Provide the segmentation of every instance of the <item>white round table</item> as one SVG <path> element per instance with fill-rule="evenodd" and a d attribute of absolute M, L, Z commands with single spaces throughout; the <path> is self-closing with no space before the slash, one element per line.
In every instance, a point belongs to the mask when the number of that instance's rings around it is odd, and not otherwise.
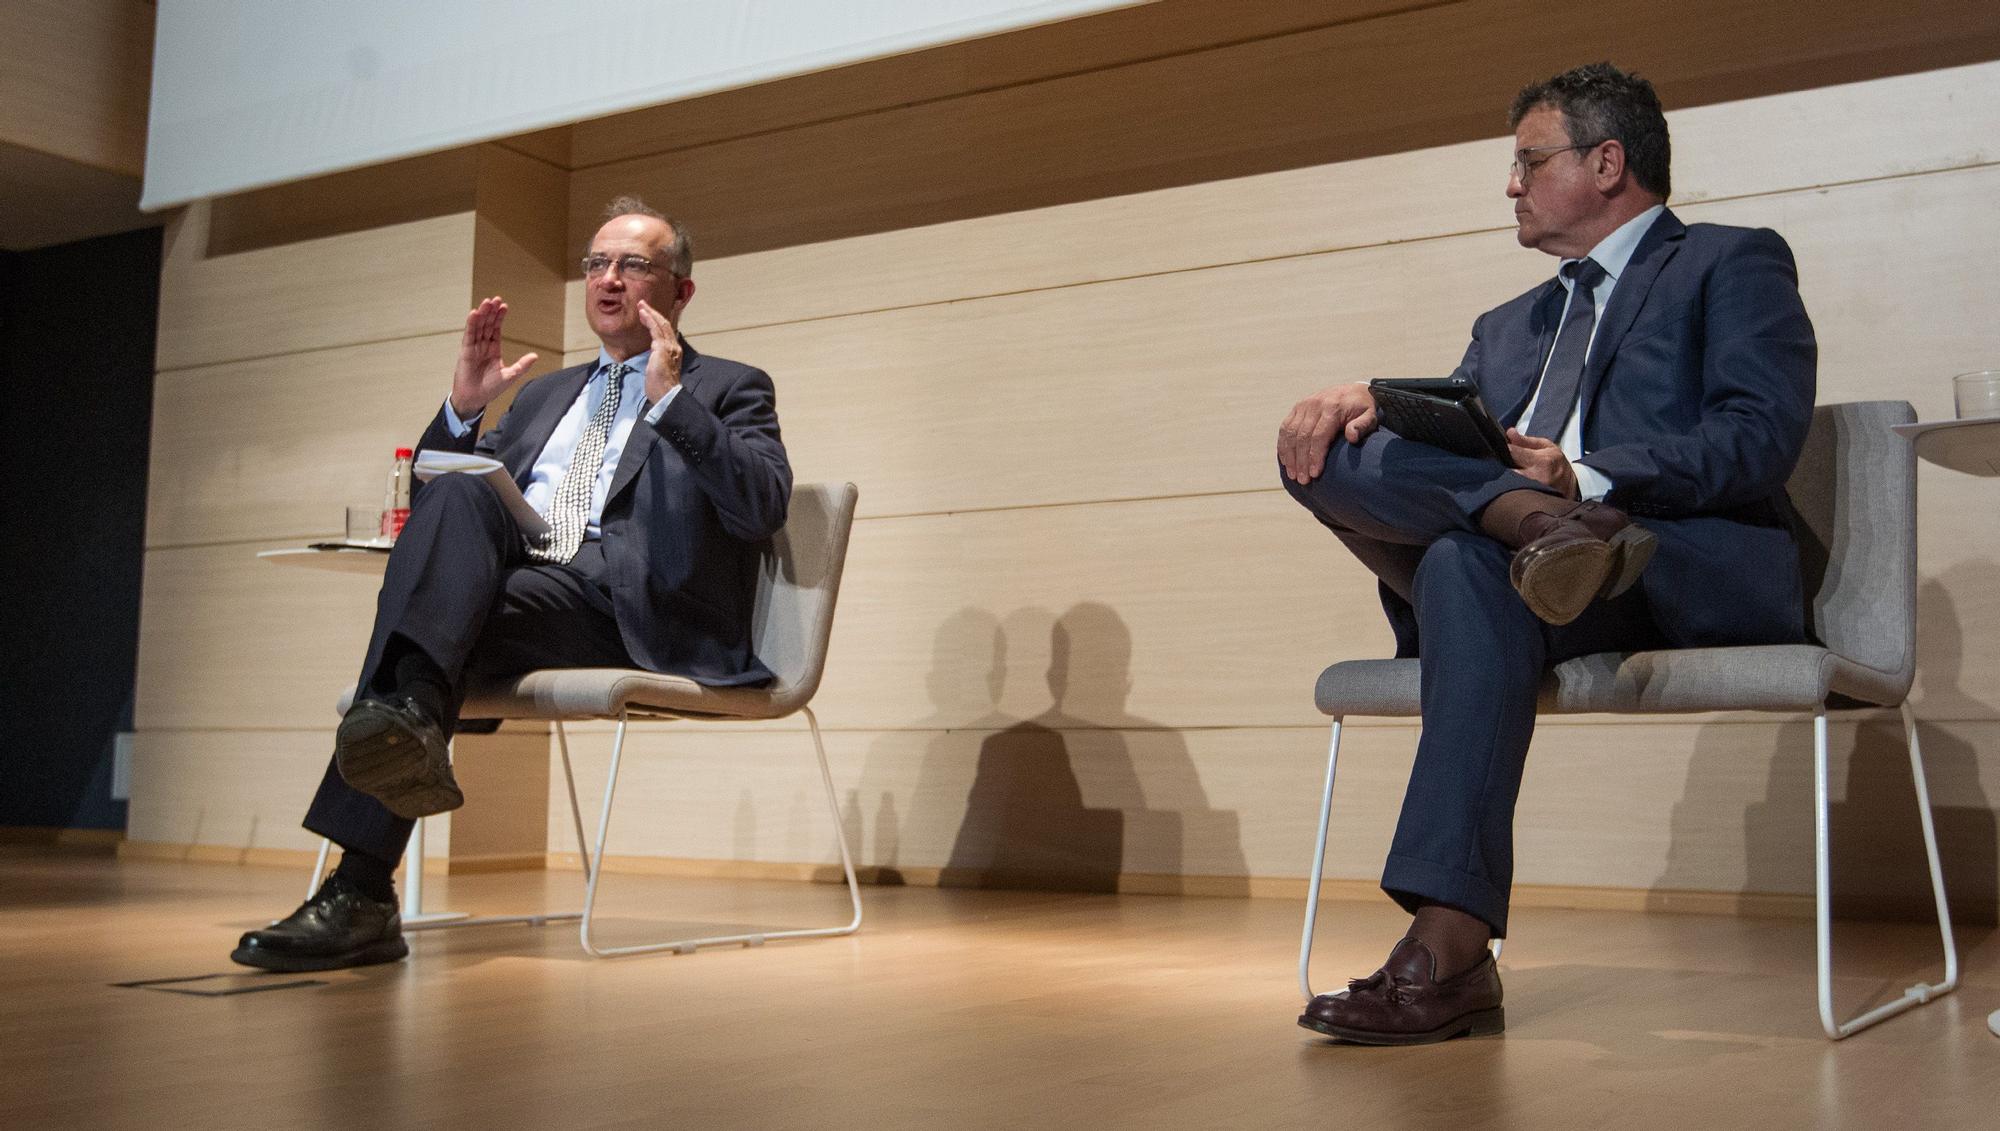
<path fill-rule="evenodd" d="M 2000 476 L 2000 417 L 1983 417 L 1974 419 L 1927 422 L 1892 426 L 1897 433 L 1912 439 L 1918 457 L 1934 464 L 1977 476 L 1988 477 Z M 1988 1029 L 1996 1036 L 2000 1036 L 2000 1009 L 1987 1018 Z"/>

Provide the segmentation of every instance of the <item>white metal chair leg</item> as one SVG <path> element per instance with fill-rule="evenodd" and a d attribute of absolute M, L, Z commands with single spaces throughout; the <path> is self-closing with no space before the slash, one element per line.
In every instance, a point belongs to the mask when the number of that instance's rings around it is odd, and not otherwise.
<path fill-rule="evenodd" d="M 1823 1028 L 1830 1039 L 1838 1040 L 1954 990 L 1958 979 L 1958 961 L 1952 933 L 1930 802 L 1913 711 L 1906 701 L 1901 708 L 1944 956 L 1945 976 L 1941 982 L 1913 985 L 1898 998 L 1841 1024 L 1834 1020 L 1832 997 L 1828 761 L 1827 717 L 1823 708 L 1815 716 L 1816 865 L 1818 1005 Z"/>
<path fill-rule="evenodd" d="M 411 838 L 405 851 L 401 916 L 405 930 L 429 929 L 441 925 L 462 923 L 470 919 L 467 913 L 446 911 L 428 912 L 424 911 L 424 893 L 427 819 L 419 819 L 415 822 Z"/>
<path fill-rule="evenodd" d="M 562 720 L 556 720 L 554 724 L 556 730 L 582 868 L 587 877 L 592 872 L 592 857 L 587 843 L 566 735 Z"/>
<path fill-rule="evenodd" d="M 421 930 L 453 927 L 519 924 L 538 926 L 553 922 L 580 920 L 583 912 L 566 912 L 472 917 L 462 912 L 423 913 L 421 909 L 421 867 L 412 874 L 406 864 L 406 877 L 411 877 L 406 885 L 404 923 L 405 930 Z M 566 737 L 561 721 L 557 720 L 555 726 L 574 820 L 577 840 L 587 873 L 590 863 Z M 422 833 L 424 821 L 418 820 L 411 844 L 414 853 L 406 853 L 406 860 L 422 858 Z"/>
<path fill-rule="evenodd" d="M 729 944 L 757 946 L 774 939 L 835 936 L 853 933 L 862 923 L 862 908 L 859 888 L 845 836 L 839 807 L 816 718 L 810 708 L 801 709 L 808 719 L 854 915 L 847 924 L 836 927 L 780 930 L 694 938 L 618 947 L 597 947 L 591 937 L 595 901 L 603 869 L 605 843 L 630 712 L 620 711 L 600 817 L 594 852 L 589 858 L 585 904 L 579 931 L 581 946 L 593 956 L 607 957 L 673 950 L 679 953 L 691 953 L 699 947 Z"/>
<path fill-rule="evenodd" d="M 1309 874 L 1307 899 L 1298 966 L 1299 985 L 1304 999 L 1309 1002 L 1315 996 L 1310 983 L 1309 969 L 1321 889 L 1333 787 L 1342 727 L 1342 717 L 1335 717 L 1331 725 L 1330 745 L 1312 866 Z"/>
<path fill-rule="evenodd" d="M 313 871 L 307 887 L 306 898 L 309 899 L 317 893 L 325 874 L 331 846 L 331 840 L 323 837 L 319 847 Z"/>
<path fill-rule="evenodd" d="M 405 857 L 404 882 L 399 911 L 403 929 L 408 932 L 454 927 L 512 924 L 542 925 L 547 923 L 580 919 L 582 912 L 544 913 L 474 917 L 465 912 L 444 911 L 424 912 L 424 882 L 423 867 L 426 821 L 420 818 L 415 823 Z M 579 849 L 585 852 L 586 870 L 589 859 L 565 740 L 562 747 L 563 760 L 576 826 Z M 325 872 L 332 842 L 323 837 L 308 890 L 308 898 L 317 891 Z M 562 724 L 557 723 L 559 737 Z"/>
<path fill-rule="evenodd" d="M 421 930 L 450 925 L 475 925 L 497 922 L 527 921 L 527 917 L 515 917 L 474 919 L 464 912 L 424 912 L 423 907 L 423 872 L 421 864 L 424 854 L 424 820 L 420 819 L 415 823 L 409 847 L 406 851 L 405 879 L 399 911 L 404 930 Z M 307 899 L 316 894 L 325 875 L 332 842 L 323 836 L 309 884 Z"/>

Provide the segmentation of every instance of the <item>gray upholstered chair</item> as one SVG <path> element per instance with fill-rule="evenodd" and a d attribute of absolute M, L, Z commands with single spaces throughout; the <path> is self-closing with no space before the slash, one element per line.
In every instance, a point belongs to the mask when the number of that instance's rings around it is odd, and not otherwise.
<path fill-rule="evenodd" d="M 755 652 L 777 677 L 764 688 L 713 688 L 679 677 L 632 669 L 551 669 L 532 672 L 499 686 L 472 689 L 460 714 L 467 719 L 544 720 L 554 723 L 587 883 L 582 912 L 472 918 L 422 912 L 420 868 L 406 869 L 405 922 L 413 928 L 579 919 L 582 948 L 597 957 L 671 950 L 687 953 L 701 946 L 729 944 L 761 945 L 766 940 L 851 934 L 863 921 L 860 894 L 816 717 L 808 705 L 820 684 L 858 491 L 853 483 L 798 485 L 791 494 L 787 522 L 761 563 L 752 630 Z M 635 719 L 772 720 L 803 712 L 812 737 L 852 908 L 852 920 L 837 926 L 729 934 L 615 947 L 599 947 L 592 940 L 593 912 L 602 876 L 603 854 L 628 726 Z M 617 722 L 594 846 L 587 842 L 563 724 L 586 719 Z M 421 821 L 409 857 L 421 859 Z"/>
<path fill-rule="evenodd" d="M 1916 563 L 1915 455 L 1909 442 L 1891 432 L 1891 425 L 1915 419 L 1906 402 L 1857 402 L 1816 408 L 1804 453 L 1787 486 L 1800 517 L 1805 587 L 1811 596 L 1810 625 L 1819 644 L 1714 648 L 1587 655 L 1556 666 L 1543 684 L 1539 713 L 1681 713 L 1732 710 L 1811 712 L 1815 721 L 1816 866 L 1819 1012 L 1826 1034 L 1834 1040 L 1953 990 L 1958 968 L 1914 716 L 1906 700 L 1915 671 Z M 1842 1024 L 1835 1021 L 1831 988 L 1827 711 L 1898 706 L 1903 718 L 1944 955 L 1944 980 L 1910 987 L 1901 997 Z M 1310 999 L 1309 967 L 1342 721 L 1346 715 L 1418 717 L 1420 666 L 1413 660 L 1352 660 L 1327 667 L 1316 683 L 1318 709 L 1333 717 L 1331 742 L 1299 962 L 1300 990 Z"/>

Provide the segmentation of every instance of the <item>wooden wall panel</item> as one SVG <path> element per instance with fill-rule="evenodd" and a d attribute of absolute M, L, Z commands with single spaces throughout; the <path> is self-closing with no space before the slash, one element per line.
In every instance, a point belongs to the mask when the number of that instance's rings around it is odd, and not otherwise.
<path fill-rule="evenodd" d="M 1157 0 L 1143 5 L 974 40 L 622 114 L 576 125 L 573 157 L 579 167 L 796 126 L 808 122 L 875 112 L 914 102 L 942 100 L 966 94 L 1214 47 L 1220 27 L 1229 41 L 1263 38 L 1363 19 L 1420 5 L 1425 0 L 1264 0 L 1250 5 L 1237 0 Z"/>
<path fill-rule="evenodd" d="M 479 149 L 477 208 L 471 292 L 476 298 L 501 294 L 510 305 L 505 332 L 552 360 L 561 352 L 565 302 L 564 279 L 574 271 L 573 256 L 563 236 L 567 213 L 567 174 L 541 159 L 523 155 L 499 144 Z"/>
<path fill-rule="evenodd" d="M 6 7 L 6 35 L 0 38 L 0 140 L 105 171 L 137 176 L 143 170 L 154 29 L 154 5 L 136 0 L 17 0 Z"/>
<path fill-rule="evenodd" d="M 155 390 L 155 426 L 149 479 L 148 544 L 154 546 L 239 540 L 264 536 L 328 537 L 341 534 L 344 505 L 380 503 L 384 470 L 393 447 L 412 442 L 447 390 L 458 339 L 455 334 L 436 335 L 277 356 L 160 373 Z"/>
<path fill-rule="evenodd" d="M 996 644 L 980 641 L 977 625 L 989 619 L 1012 626 L 1003 665 L 1012 675 L 1004 705 L 1011 709 L 1047 696 L 1048 655 L 1066 641 L 1078 673 L 1121 670 L 1133 693 L 1130 707 L 1177 727 L 1311 722 L 1310 685 L 1320 666 L 1334 659 L 1380 654 L 1389 640 L 1372 603 L 1372 583 L 1287 496 L 1266 493 L 1130 503 L 1121 508 L 1051 507 L 861 523 L 855 535 L 820 712 L 832 726 L 895 727 L 933 714 L 938 689 L 988 677 Z M 378 582 L 374 577 L 271 565 L 254 554 L 298 542 L 281 540 L 154 549 L 149 555 L 141 638 L 140 719 L 141 727 L 277 729 L 323 725 L 322 712 L 357 669 Z M 1097 699 L 1106 688 L 1079 675 L 1077 694 Z M 1243 546 L 1267 548 L 1246 561 Z"/>
<path fill-rule="evenodd" d="M 314 850 L 319 841 L 299 825 L 331 751 L 330 731 L 184 731 L 155 729 L 142 722 L 133 744 L 132 799 L 126 833 L 128 840 L 159 845 L 224 845 L 244 849 Z M 331 703 L 324 711 L 331 718 Z"/>
<path fill-rule="evenodd" d="M 1872 6 L 1787 0 L 1750 7 L 1716 0 L 1662 6 L 1627 0 L 1576 8 L 1543 0 L 1467 0 L 1277 37 L 1221 42 L 1214 48 L 781 130 L 732 138 L 672 154 L 582 168 L 574 182 L 580 199 L 606 199 L 665 162 L 656 190 L 681 214 L 704 217 L 699 230 L 717 256 L 1390 153 L 1493 136 L 1507 102 L 1527 77 L 1545 76 L 1583 59 L 1615 57 L 1658 79 L 1670 105 L 1682 106 L 1984 60 L 2000 55 L 2000 13 L 1978 0 L 1920 0 L 1886 22 Z"/>
<path fill-rule="evenodd" d="M 243 851 L 245 862 L 259 862 L 269 850 L 294 853 L 317 851 L 320 839 L 299 824 L 331 756 L 331 701 L 324 705 L 328 724 L 311 730 L 142 730 L 134 740 L 133 798 L 127 838 L 157 852 L 157 846 L 227 847 Z M 426 858 L 461 863 L 541 853 L 547 833 L 543 810 L 548 784 L 547 733 L 538 730 L 463 740 L 453 750 L 469 795 L 466 807 L 433 819 L 426 827 Z M 213 851 L 190 854 L 213 860 Z"/>
<path fill-rule="evenodd" d="M 295 538 L 276 541 L 148 550 L 140 635 L 135 720 L 139 730 L 330 728 L 337 696 L 357 678 L 380 577 L 274 565 L 257 559 L 255 552 L 299 545 Z"/>
<path fill-rule="evenodd" d="M 689 333 L 703 333 L 1225 264 L 1512 228 L 1502 171 L 1508 158 L 1503 122 L 1496 120 L 1475 142 L 843 239 L 831 239 L 703 262 L 696 268 L 702 291 L 688 311 Z M 1982 64 L 1869 83 L 1673 111 L 1676 205 L 1988 164 L 2000 154 L 1987 138 L 2000 137 L 2000 65 Z M 669 162 L 633 170 L 635 190 L 664 195 Z M 1851 136 L 1854 145 L 1773 146 L 1768 138 Z M 573 349 L 591 340 L 574 297 L 565 342 Z"/>
<path fill-rule="evenodd" d="M 341 535 L 346 505 L 380 503 L 387 466 L 394 448 L 414 444 L 448 393 L 459 337 L 456 332 L 284 355 L 160 373 L 155 390 L 155 425 L 149 482 L 148 545 L 167 546 L 286 537 L 317 538 Z M 510 360 L 530 350 L 529 345 L 508 339 L 503 346 Z M 557 368 L 554 361 L 539 361 L 531 372 L 538 375 Z"/>
<path fill-rule="evenodd" d="M 1266 488 L 1274 485 L 1270 438 L 1292 400 L 1335 381 L 1445 372 L 1456 362 L 1477 312 L 1543 279 L 1551 260 L 1519 248 L 1509 232 L 1478 234 L 1233 265 L 697 336 L 701 348 L 766 367 L 778 380 L 788 443 L 801 478 L 851 478 L 864 484 L 863 515 L 904 514 Z M 2000 307 L 2000 282 L 1984 269 L 1984 242 L 1953 242 L 1919 259 L 1902 253 L 1927 229 L 1986 229 L 2000 170 L 1986 166 L 1940 174 L 1689 205 L 1679 211 L 1686 220 L 1777 226 L 1796 244 L 1808 306 L 1821 328 L 1823 401 L 1901 395 L 1933 411 L 1948 411 L 1948 374 L 1974 367 L 1989 348 L 1983 311 Z"/>
<path fill-rule="evenodd" d="M 169 229 L 164 266 L 157 357 L 161 371 L 439 333 L 461 326 L 470 289 L 473 214 L 461 213 L 217 256 L 207 253 L 207 207 L 195 206 Z"/>
<path fill-rule="evenodd" d="M 858 865 L 890 880 L 1019 886 L 1035 869 L 1058 884 L 1109 890 L 1121 874 L 1299 878 L 1308 871 L 1327 736 L 1323 727 L 1173 730 L 1128 717 L 1112 728 L 1053 705 L 1032 716 L 991 715 L 972 728 L 831 732 L 827 740 L 843 819 Z M 1573 719 L 1542 728 L 1523 788 L 1516 836 L 1518 882 L 1539 885 L 1799 894 L 1812 891 L 1812 792 L 1809 721 L 1782 723 L 1736 716 L 1713 721 Z M 804 730 L 648 726 L 634 729 L 620 783 L 611 854 L 835 864 L 831 823 L 817 790 Z M 1928 897 L 1896 720 L 1886 714 L 1834 724 L 1832 782 L 1837 892 L 1847 904 L 1872 911 L 1901 910 Z M 1994 908 L 1996 837 L 1993 798 L 1976 752 L 2000 738 L 2000 725 L 1990 722 L 1924 727 L 1939 828 L 1956 905 L 1990 923 Z M 1400 724 L 1348 727 L 1337 788 L 1326 875 L 1365 882 L 1378 878 L 1413 757 L 1417 728 Z M 586 803 L 601 793 L 610 735 L 597 731 L 573 735 L 572 750 Z M 550 851 L 573 850 L 566 799 L 555 793 L 549 809 Z"/>
<path fill-rule="evenodd" d="M 169 263 L 156 467 L 165 493 L 151 538 L 139 708 L 154 774 L 222 782 L 242 736 L 300 736 L 290 777 L 245 775 L 230 837 L 292 823 L 322 761 L 332 696 L 357 666 L 374 581 L 277 570 L 250 555 L 293 537 L 292 509 L 338 516 L 380 458 L 332 452 L 433 408 L 468 299 L 490 289 L 520 296 L 511 352 L 532 343 L 549 367 L 594 356 L 570 263 L 607 195 L 634 189 L 688 218 L 709 252 L 688 326 L 700 347 L 772 370 L 800 480 L 855 478 L 862 500 L 821 709 L 846 814 L 871 866 L 924 876 L 1186 874 L 1221 892 L 1304 871 L 1325 735 L 1309 693 L 1323 663 L 1388 651 L 1371 579 L 1275 485 L 1269 437 L 1293 399 L 1334 379 L 1440 371 L 1457 359 L 1473 315 L 1547 275 L 1550 261 L 1515 247 L 1499 188 L 1506 152 L 1497 110 L 1514 85 L 1592 43 L 1653 73 L 1675 106 L 1681 209 L 1689 219 L 1772 225 L 1793 240 L 1823 341 L 1823 399 L 1904 395 L 1936 413 L 1948 374 L 1978 362 L 1994 284 L 1978 252 L 1990 239 L 2000 64 L 1942 69 L 1987 52 L 1992 13 L 1938 0 L 1864 36 L 1869 13 L 1844 5 L 1807 27 L 1793 10 L 1593 8 L 1563 41 L 1527 43 L 1545 0 L 1479 0 L 1338 26 L 1326 23 L 1033 81 L 932 70 L 940 95 L 878 109 L 850 74 L 734 103 L 674 134 L 682 107 L 573 131 L 566 179 L 558 146 L 489 146 L 469 155 L 473 200 L 464 210 L 221 243 L 184 223 Z M 1800 721 L 1563 720 L 1538 741 L 1519 822 L 1523 883 L 1795 893 L 1807 884 Z M 2000 661 L 1989 483 L 1926 471 L 1921 709 L 1947 721 L 1925 728 L 1958 881 L 1992 910 L 1998 701 L 1980 675 Z M 635 739 L 612 854 L 824 863 L 831 844 L 795 721 L 749 727 L 648 727 Z M 1394 722 L 1353 728 L 1332 872 L 1361 879 L 1377 870 L 1417 732 Z M 1894 793 L 1891 727 L 1875 719 L 1838 779 L 1852 795 Z M 134 827 L 174 840 L 202 805 L 200 788 L 160 785 L 134 801 Z M 278 471 L 293 417 L 326 421 L 323 485 Z M 1897 858 L 1905 833 L 1854 808 L 1841 818 L 1845 844 Z M 804 89 L 830 91 L 826 120 L 777 121 Z M 581 727 L 579 769 L 595 791 L 607 734 Z M 211 423 L 215 404 L 239 405 L 259 424 L 234 438 Z M 566 801 L 550 790 L 549 849 L 568 851 Z M 1931 73 L 1807 89 L 1870 68 Z M 1313 18 L 1295 5 L 1269 4 L 1256 19 Z M 1708 106 L 1703 95 L 1800 92 Z M 1704 34 L 1649 37 L 1669 20 Z M 1951 24 L 1963 41 L 1924 56 Z"/>
<path fill-rule="evenodd" d="M 295 826 L 328 757 L 336 696 L 356 677 L 380 577 L 281 567 L 256 559 L 256 552 L 342 534 L 346 504 L 378 505 L 390 452 L 415 440 L 447 394 L 464 316 L 479 289 L 506 290 L 514 307 L 505 354 L 544 353 L 536 373 L 556 369 L 560 348 L 566 183 L 562 171 L 524 152 L 487 145 L 194 207 L 171 233 L 163 294 L 137 716 L 147 766 L 132 804 L 133 839 L 257 848 L 277 828 L 276 848 L 311 843 Z M 462 742 L 469 781 L 487 797 L 481 807 L 439 824 L 429 850 L 456 863 L 541 861 L 548 735 L 537 730 Z M 256 772 L 243 772 L 243 761 L 261 756 Z"/>
<path fill-rule="evenodd" d="M 822 719 L 838 727 L 971 726 L 988 711 L 1028 716 L 1049 698 L 1052 665 L 1068 672 L 1072 712 L 1130 712 L 1172 727 L 1299 724 L 1316 720 L 1309 691 L 1321 667 L 1335 659 L 1386 654 L 1391 642 L 1374 601 L 1373 580 L 1288 496 L 1274 491 L 1093 506 L 1025 508 L 861 522 L 854 535 L 819 709 Z M 980 703 L 975 689 L 999 685 L 992 704 Z"/>
<path fill-rule="evenodd" d="M 206 241 L 192 250 L 200 257 L 219 258 L 473 211 L 475 206 L 480 147 L 468 146 L 258 189 L 211 201 L 206 211 Z"/>

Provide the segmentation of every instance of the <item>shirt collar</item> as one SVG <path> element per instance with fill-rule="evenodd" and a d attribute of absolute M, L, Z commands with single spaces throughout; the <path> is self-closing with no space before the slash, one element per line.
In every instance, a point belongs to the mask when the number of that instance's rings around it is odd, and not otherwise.
<path fill-rule="evenodd" d="M 650 355 L 650 349 L 623 361 L 630 372 L 643 375 L 646 369 Z M 598 359 L 589 379 L 594 380 L 609 366 L 617 362 L 601 345 Z"/>
<path fill-rule="evenodd" d="M 1645 233 L 1665 210 L 1665 204 L 1658 204 L 1647 209 L 1626 222 L 1607 236 L 1589 252 L 1588 257 L 1595 261 L 1614 282 L 1621 276 Z M 1567 289 L 1571 282 L 1560 268 L 1579 260 L 1565 259 L 1559 267 L 1558 277 Z"/>

